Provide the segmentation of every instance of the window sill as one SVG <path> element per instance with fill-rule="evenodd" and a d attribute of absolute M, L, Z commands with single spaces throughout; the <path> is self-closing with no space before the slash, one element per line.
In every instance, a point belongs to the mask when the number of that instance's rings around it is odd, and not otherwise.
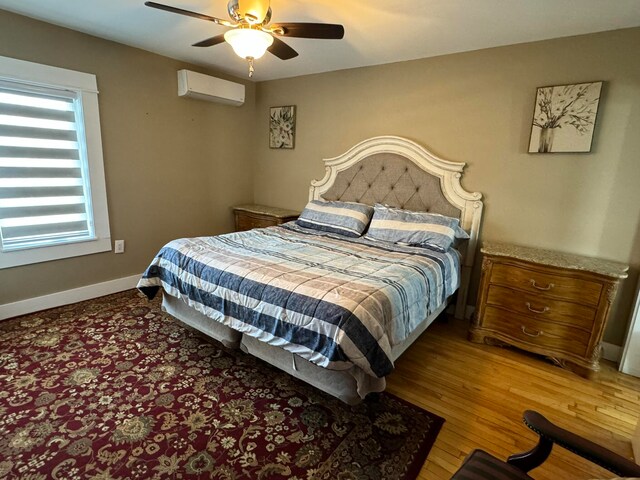
<path fill-rule="evenodd" d="M 103 252 L 111 250 L 111 238 L 102 238 L 97 240 L 61 245 L 9 252 L 0 252 L 0 269 L 8 268 L 37 263 Z"/>

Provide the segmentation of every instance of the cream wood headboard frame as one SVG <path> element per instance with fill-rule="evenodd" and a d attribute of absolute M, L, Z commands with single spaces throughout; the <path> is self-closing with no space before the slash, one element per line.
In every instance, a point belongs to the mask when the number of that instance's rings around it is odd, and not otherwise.
<path fill-rule="evenodd" d="M 451 162 L 438 157 L 413 141 L 398 136 L 378 136 L 363 141 L 353 147 L 343 154 L 333 158 L 324 159 L 326 171 L 324 178 L 320 180 L 312 180 L 309 195 L 309 200 L 319 200 L 331 188 L 339 173 L 375 154 L 384 153 L 397 154 L 409 160 L 422 170 L 438 178 L 443 195 L 450 203 L 461 211 L 460 224 L 470 235 L 463 261 L 460 287 L 455 312 L 456 318 L 463 318 L 465 314 L 471 272 L 474 262 L 483 208 L 482 194 L 478 192 L 469 192 L 464 189 L 461 184 L 462 173 L 466 164 L 462 162 Z"/>

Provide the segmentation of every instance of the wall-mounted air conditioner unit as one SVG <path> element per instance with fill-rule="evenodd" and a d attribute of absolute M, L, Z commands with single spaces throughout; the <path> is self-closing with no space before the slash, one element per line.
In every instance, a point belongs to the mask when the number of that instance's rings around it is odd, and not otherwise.
<path fill-rule="evenodd" d="M 238 106 L 243 105 L 245 98 L 245 86 L 240 84 L 187 70 L 178 70 L 178 95 L 231 105 Z"/>

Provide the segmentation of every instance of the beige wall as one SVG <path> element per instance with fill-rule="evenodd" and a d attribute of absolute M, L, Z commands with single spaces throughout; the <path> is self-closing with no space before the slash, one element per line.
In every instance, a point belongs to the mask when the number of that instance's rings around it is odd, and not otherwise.
<path fill-rule="evenodd" d="M 239 108 L 177 97 L 176 70 L 186 68 L 211 73 L 198 67 L 9 13 L 0 10 L 0 55 L 92 73 L 97 76 L 110 225 L 112 239 L 126 239 L 126 252 L 120 256 L 110 252 L 0 270 L 0 304 L 141 273 L 161 246 L 172 238 L 221 233 L 232 229 L 231 205 L 250 201 L 253 197 L 249 146 L 238 140 L 242 132 L 251 127 L 254 115 L 254 84 L 248 84 L 246 104 Z"/>
<path fill-rule="evenodd" d="M 336 156 L 367 137 L 386 134 L 408 137 L 447 159 L 467 162 L 468 168 L 463 183 L 467 189 L 484 193 L 486 205 L 481 237 L 608 258 L 632 264 L 632 277 L 622 290 L 604 339 L 621 345 L 624 335 L 640 260 L 640 68 L 638 57 L 640 28 L 490 49 L 387 65 L 347 70 L 257 84 L 256 101 L 255 201 L 298 210 L 306 204 L 310 179 L 323 177 L 324 171 L 321 159 Z M 533 155 L 527 152 L 536 86 L 605 80 L 592 153 Z M 268 106 L 297 104 L 297 129 L 295 150 L 270 150 L 268 146 Z"/>

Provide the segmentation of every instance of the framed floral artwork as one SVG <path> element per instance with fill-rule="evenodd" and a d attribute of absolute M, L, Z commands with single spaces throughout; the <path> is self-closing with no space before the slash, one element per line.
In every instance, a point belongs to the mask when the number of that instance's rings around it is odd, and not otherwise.
<path fill-rule="evenodd" d="M 295 144 L 296 105 L 286 106 L 270 107 L 269 148 L 280 149 L 293 149 Z"/>
<path fill-rule="evenodd" d="M 603 81 L 598 82 L 542 87 L 537 89 L 536 99 L 528 153 L 582 153 L 591 151 L 592 141 Z"/>

